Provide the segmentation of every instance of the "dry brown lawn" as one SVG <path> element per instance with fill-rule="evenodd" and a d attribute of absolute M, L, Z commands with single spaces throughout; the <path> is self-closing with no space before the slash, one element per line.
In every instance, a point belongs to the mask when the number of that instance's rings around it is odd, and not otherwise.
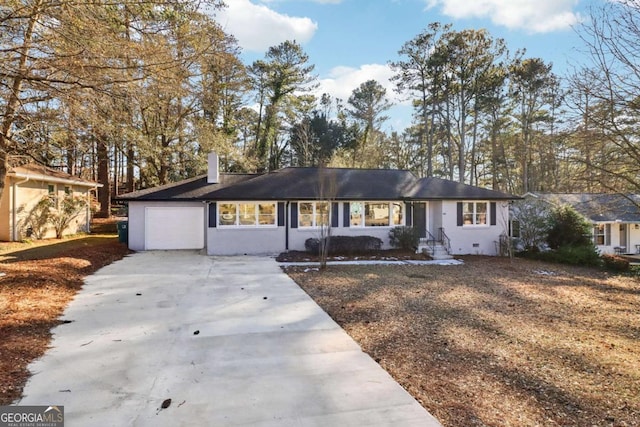
<path fill-rule="evenodd" d="M 331 266 L 325 272 L 307 271 L 299 267 L 288 268 L 288 272 L 361 346 L 428 410 L 446 426 L 640 426 L 640 279 L 614 275 L 591 269 L 575 268 L 518 259 L 467 257 L 463 266 Z"/>
<path fill-rule="evenodd" d="M 124 256 L 128 251 L 126 245 L 119 243 L 117 237 L 110 235 L 94 235 L 85 237 L 79 236 L 71 239 L 42 241 L 31 243 L 0 243 L 0 272 L 5 273 L 0 279 L 0 405 L 8 405 L 20 397 L 25 383 L 29 375 L 27 365 L 32 361 L 42 356 L 48 347 L 51 337 L 50 330 L 60 322 L 58 319 L 66 306 L 83 284 L 83 278 L 104 266 Z"/>

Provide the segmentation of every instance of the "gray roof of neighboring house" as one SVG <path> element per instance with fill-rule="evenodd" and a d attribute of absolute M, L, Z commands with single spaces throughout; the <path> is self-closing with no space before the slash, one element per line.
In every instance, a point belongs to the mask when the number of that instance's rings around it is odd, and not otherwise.
<path fill-rule="evenodd" d="M 534 197 L 538 198 L 554 205 L 569 205 L 586 218 L 594 222 L 617 222 L 636 223 L 640 222 L 640 195 L 605 194 L 599 193 L 529 193 Z"/>
<path fill-rule="evenodd" d="M 398 200 L 402 199 L 425 200 L 433 199 L 504 200 L 519 198 L 509 194 L 435 178 L 418 179 L 408 170 L 295 167 L 289 167 L 260 175 L 242 174 L 221 174 L 221 184 L 207 184 L 205 175 L 162 186 L 139 191 L 119 196 L 120 200 L 154 200 L 158 201 L 181 200 L 310 200 L 321 198 L 329 198 L 337 200 Z"/>

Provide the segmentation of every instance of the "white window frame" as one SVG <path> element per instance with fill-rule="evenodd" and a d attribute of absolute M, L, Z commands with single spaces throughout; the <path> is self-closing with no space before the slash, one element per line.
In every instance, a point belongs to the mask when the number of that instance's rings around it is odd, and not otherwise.
<path fill-rule="evenodd" d="M 602 224 L 594 224 L 592 230 L 593 238 L 593 242 L 595 246 L 610 246 L 611 238 L 611 229 L 610 224 L 606 224 L 600 223 Z M 601 237 L 602 239 L 602 243 L 599 243 L 597 239 Z"/>
<path fill-rule="evenodd" d="M 327 201 L 298 201 L 298 228 L 305 229 L 316 229 L 322 226 L 326 226 L 327 227 L 331 226 L 332 214 L 332 209 L 331 202 Z M 319 204 L 327 204 L 327 219 L 326 224 L 317 224 L 318 211 L 317 206 Z M 303 214 L 301 208 L 302 204 L 312 204 L 312 214 Z M 311 215 L 311 225 L 302 225 L 307 222 L 302 220 L 302 215 Z"/>
<path fill-rule="evenodd" d="M 395 201 L 354 201 L 349 203 L 349 227 L 356 228 L 369 228 L 373 229 L 394 227 L 404 225 L 405 215 L 405 205 L 403 202 Z M 387 224 L 381 225 L 366 225 L 367 221 L 365 215 L 367 204 L 375 205 L 376 204 L 387 204 L 388 220 Z M 352 224 L 352 217 L 353 207 L 357 205 L 359 206 L 360 218 L 359 224 Z M 400 221 L 397 225 L 394 221 L 394 206 L 400 206 Z"/>
<path fill-rule="evenodd" d="M 278 223 L 278 211 L 277 202 L 265 201 L 231 201 L 227 202 L 219 202 L 216 216 L 217 226 L 221 228 L 276 228 Z M 240 211 L 240 205 L 253 205 L 254 209 L 254 221 L 250 224 L 242 224 L 240 221 L 241 212 Z M 261 217 L 265 216 L 260 214 L 260 205 L 273 205 L 273 224 L 260 224 Z M 227 214 L 223 213 L 222 208 L 223 205 L 235 205 L 235 214 Z M 231 218 L 221 218 L 226 215 L 235 216 L 233 224 L 225 224 L 221 222 L 224 220 L 228 222 Z"/>
<path fill-rule="evenodd" d="M 487 201 L 463 201 L 462 219 L 462 223 L 463 227 L 489 227 L 490 221 L 490 203 Z M 481 204 L 485 205 L 485 209 L 484 213 L 478 212 L 478 205 Z M 479 217 L 481 214 L 485 214 L 485 219 L 484 223 L 478 223 Z M 466 223 L 465 218 L 466 215 L 471 215 L 471 223 Z M 469 204 L 473 205 L 473 210 L 470 212 L 466 210 L 466 209 Z"/>

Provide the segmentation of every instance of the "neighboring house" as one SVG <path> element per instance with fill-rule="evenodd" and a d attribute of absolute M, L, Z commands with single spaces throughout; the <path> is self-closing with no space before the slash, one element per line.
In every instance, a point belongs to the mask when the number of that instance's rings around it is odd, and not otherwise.
<path fill-rule="evenodd" d="M 418 228 L 425 241 L 431 239 L 442 241 L 448 237 L 447 246 L 451 254 L 480 254 L 493 255 L 497 253 L 496 243 L 505 232 L 508 221 L 508 201 L 518 198 L 508 194 L 434 178 L 417 179 L 410 171 L 330 168 L 286 168 L 264 174 L 234 174 L 218 173 L 217 155 L 209 155 L 209 174 L 166 185 L 122 195 L 118 198 L 128 203 L 128 231 L 129 247 L 133 250 L 176 249 L 204 249 L 210 255 L 277 253 L 288 250 L 304 250 L 306 239 L 320 236 L 322 223 L 326 217 L 332 235 L 367 235 L 380 238 L 389 249 L 389 231 L 395 226 L 412 225 Z"/>
<path fill-rule="evenodd" d="M 532 198 L 546 202 L 553 206 L 570 206 L 585 218 L 592 226 L 592 235 L 593 241 L 600 253 L 604 254 L 625 253 L 640 253 L 640 195 L 577 193 L 528 193 L 525 198 Z"/>
<path fill-rule="evenodd" d="M 5 187 L 0 200 L 0 241 L 16 241 L 33 237 L 33 226 L 38 203 L 46 197 L 50 197 L 55 207 L 65 195 L 84 199 L 87 203 L 83 210 L 73 218 L 64 233 L 66 235 L 81 232 L 88 232 L 91 216 L 90 206 L 91 196 L 91 191 L 103 185 L 34 163 L 9 168 L 5 180 Z M 50 238 L 56 235 L 54 228 L 50 225 L 43 225 L 43 238 Z"/>

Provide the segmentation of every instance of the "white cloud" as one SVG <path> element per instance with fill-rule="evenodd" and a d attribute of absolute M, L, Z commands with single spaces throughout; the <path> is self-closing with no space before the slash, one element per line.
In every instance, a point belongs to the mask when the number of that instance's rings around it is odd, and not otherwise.
<path fill-rule="evenodd" d="M 579 22 L 580 16 L 574 9 L 579 0 L 448 0 L 427 0 L 427 8 L 439 7 L 442 14 L 455 18 L 489 18 L 495 24 L 504 26 L 510 29 L 516 29 L 520 28 L 537 33 L 541 33 L 567 29 Z"/>
<path fill-rule="evenodd" d="M 263 53 L 270 47 L 287 40 L 296 40 L 300 45 L 310 40 L 319 26 L 308 17 L 293 17 L 278 13 L 264 5 L 257 5 L 248 0 L 225 0 L 227 7 L 216 13 L 215 20 L 230 34 L 236 37 L 240 46 L 247 51 Z"/>
<path fill-rule="evenodd" d="M 358 87 L 363 83 L 369 80 L 375 80 L 383 86 L 387 92 L 387 96 L 392 102 L 396 103 L 400 102 L 400 97 L 394 92 L 395 84 L 389 80 L 393 76 L 393 72 L 387 64 L 365 64 L 357 68 L 342 66 L 334 67 L 327 76 L 319 80 L 319 86 L 316 92 L 320 95 L 326 92 L 335 98 L 339 98 L 346 102 L 354 89 Z"/>
<path fill-rule="evenodd" d="M 341 98 L 345 106 L 352 91 L 368 80 L 375 80 L 383 86 L 386 90 L 387 97 L 394 105 L 389 111 L 390 120 L 384 124 L 384 129 L 388 131 L 393 130 L 401 130 L 410 125 L 412 111 L 411 102 L 394 91 L 395 85 L 390 79 L 394 73 L 388 65 L 384 64 L 366 64 L 356 68 L 344 66 L 339 66 L 332 69 L 327 76 L 319 79 L 319 86 L 314 93 L 319 97 L 324 93 L 328 93 L 334 98 Z"/>

